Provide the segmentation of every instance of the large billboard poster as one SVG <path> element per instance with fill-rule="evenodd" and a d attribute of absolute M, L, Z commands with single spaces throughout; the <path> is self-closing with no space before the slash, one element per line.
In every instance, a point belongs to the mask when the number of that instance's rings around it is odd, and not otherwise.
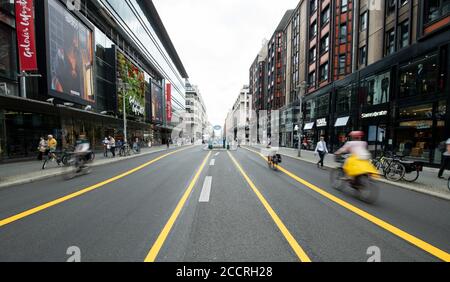
<path fill-rule="evenodd" d="M 117 54 L 117 61 L 118 79 L 122 84 L 118 83 L 118 110 L 121 114 L 123 110 L 124 92 L 125 94 L 125 104 L 127 117 L 133 117 L 139 120 L 143 120 L 145 117 L 145 85 L 146 85 L 144 72 L 142 71 L 135 65 L 122 53 L 118 51 Z"/>
<path fill-rule="evenodd" d="M 34 4 L 33 0 L 21 0 L 15 2 L 16 21 L 16 25 L 19 59 L 20 71 L 33 71 L 37 70 L 37 64 L 35 42 L 34 9 Z"/>
<path fill-rule="evenodd" d="M 56 0 L 48 0 L 48 40 L 50 72 L 49 77 L 50 90 L 52 90 L 54 96 L 60 95 L 64 99 L 63 95 L 67 95 L 75 101 L 83 104 L 94 103 L 95 99 L 93 89 L 93 35 L 92 31 Z"/>
<path fill-rule="evenodd" d="M 152 100 L 152 121 L 156 123 L 162 123 L 163 121 L 163 108 L 164 110 L 163 103 L 163 92 L 162 87 L 156 84 L 157 83 L 152 83 L 152 96 L 151 94 Z"/>
<path fill-rule="evenodd" d="M 172 85 L 169 83 L 167 83 L 166 86 L 166 115 L 168 125 L 172 120 Z"/>

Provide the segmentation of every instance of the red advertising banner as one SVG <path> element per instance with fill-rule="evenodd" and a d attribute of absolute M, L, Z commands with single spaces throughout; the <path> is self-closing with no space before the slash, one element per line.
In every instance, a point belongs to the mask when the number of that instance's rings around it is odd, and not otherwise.
<path fill-rule="evenodd" d="M 172 92 L 171 84 L 169 83 L 167 84 L 166 85 L 166 111 L 167 123 L 171 123 L 172 117 L 172 99 L 171 90 Z"/>
<path fill-rule="evenodd" d="M 38 69 L 37 66 L 36 51 L 35 42 L 34 9 L 33 0 L 15 0 L 16 26 L 19 56 L 20 71 L 34 71 Z"/>

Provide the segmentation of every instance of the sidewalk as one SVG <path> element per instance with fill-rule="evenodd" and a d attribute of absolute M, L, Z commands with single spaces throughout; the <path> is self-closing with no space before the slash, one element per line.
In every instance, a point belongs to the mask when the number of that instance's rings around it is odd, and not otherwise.
<path fill-rule="evenodd" d="M 440 179 L 437 177 L 438 173 L 438 169 L 432 168 L 424 168 L 424 171 L 421 172 L 418 180 L 412 184 L 405 181 L 395 182 L 389 181 L 383 178 L 380 181 L 406 189 L 415 191 L 441 198 L 443 199 L 450 200 L 450 190 L 447 189 L 447 180 L 450 176 L 450 172 L 448 170 L 444 175 L 445 179 Z M 301 150 L 302 157 L 298 159 L 298 150 L 289 148 L 281 148 L 280 146 L 279 151 L 280 154 L 311 163 L 317 163 L 319 157 L 314 155 L 314 152 Z M 325 158 L 325 166 L 329 168 L 333 168 L 340 165 L 334 161 L 334 155 L 328 154 Z M 259 149 L 264 147 L 260 145 L 252 146 L 253 147 Z"/>
<path fill-rule="evenodd" d="M 16 185 L 28 183 L 64 174 L 64 168 L 60 167 L 55 163 L 51 163 L 45 170 L 42 170 L 42 161 L 37 160 L 33 161 L 29 161 L 13 163 L 0 164 L 0 188 Z M 142 148 L 140 154 L 133 154 L 127 157 L 119 157 L 117 152 L 115 158 L 111 158 L 111 153 L 109 153 L 109 157 L 105 158 L 102 152 L 96 152 L 96 157 L 94 163 L 91 165 L 94 167 L 121 161 L 147 155 L 150 154 L 167 150 L 167 145 L 157 146 L 149 148 Z M 171 145 L 171 148 L 179 147 L 175 145 Z"/>

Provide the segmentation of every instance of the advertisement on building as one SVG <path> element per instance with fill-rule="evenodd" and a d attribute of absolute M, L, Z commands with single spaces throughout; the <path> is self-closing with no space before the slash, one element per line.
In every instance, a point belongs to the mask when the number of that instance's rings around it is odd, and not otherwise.
<path fill-rule="evenodd" d="M 151 94 L 152 100 L 152 121 L 156 123 L 162 123 L 163 121 L 163 92 L 161 86 L 157 85 L 156 83 L 152 83 L 152 96 Z"/>
<path fill-rule="evenodd" d="M 170 83 L 167 83 L 166 86 L 166 115 L 168 125 L 172 120 L 172 87 Z"/>
<path fill-rule="evenodd" d="M 90 104 L 95 102 L 93 87 L 93 35 L 92 31 L 61 4 L 55 0 L 50 0 L 47 2 L 48 16 L 48 55 L 50 71 L 49 74 L 49 86 L 51 95 L 60 98 L 73 101 L 82 104 Z"/>
<path fill-rule="evenodd" d="M 119 113 L 123 114 L 123 101 L 125 100 L 125 108 L 127 117 L 132 117 L 138 120 L 144 120 L 145 114 L 145 81 L 144 72 L 131 62 L 125 55 L 118 51 L 117 54 L 118 85 L 118 109 Z M 125 93 L 125 99 L 123 98 Z"/>
<path fill-rule="evenodd" d="M 33 0 L 22 0 L 15 2 L 16 24 L 17 35 L 18 49 L 18 55 L 19 59 L 20 71 L 33 71 L 37 70 L 37 62 L 36 55 L 35 38 L 34 15 L 34 5 Z"/>

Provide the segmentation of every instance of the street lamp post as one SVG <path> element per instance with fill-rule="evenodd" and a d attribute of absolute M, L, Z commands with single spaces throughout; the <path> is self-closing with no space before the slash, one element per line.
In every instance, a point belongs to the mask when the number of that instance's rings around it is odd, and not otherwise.
<path fill-rule="evenodd" d="M 303 100 L 303 96 L 305 92 L 307 87 L 308 87 L 308 83 L 305 81 L 304 81 L 300 84 L 299 88 L 300 88 L 301 91 L 303 89 L 303 93 L 300 91 L 299 100 L 299 117 L 298 124 L 299 122 L 298 135 L 298 157 L 301 157 L 301 140 L 303 133 L 303 124 L 302 126 L 303 120 L 303 106 L 302 108 Z"/>
<path fill-rule="evenodd" d="M 120 78 L 119 84 L 122 91 L 122 95 L 123 113 L 123 117 L 124 135 L 124 144 L 126 144 L 128 139 L 127 138 L 127 121 L 126 114 L 127 116 L 126 109 L 126 103 L 127 93 L 129 89 L 129 87 L 128 83 L 124 83 Z"/>

